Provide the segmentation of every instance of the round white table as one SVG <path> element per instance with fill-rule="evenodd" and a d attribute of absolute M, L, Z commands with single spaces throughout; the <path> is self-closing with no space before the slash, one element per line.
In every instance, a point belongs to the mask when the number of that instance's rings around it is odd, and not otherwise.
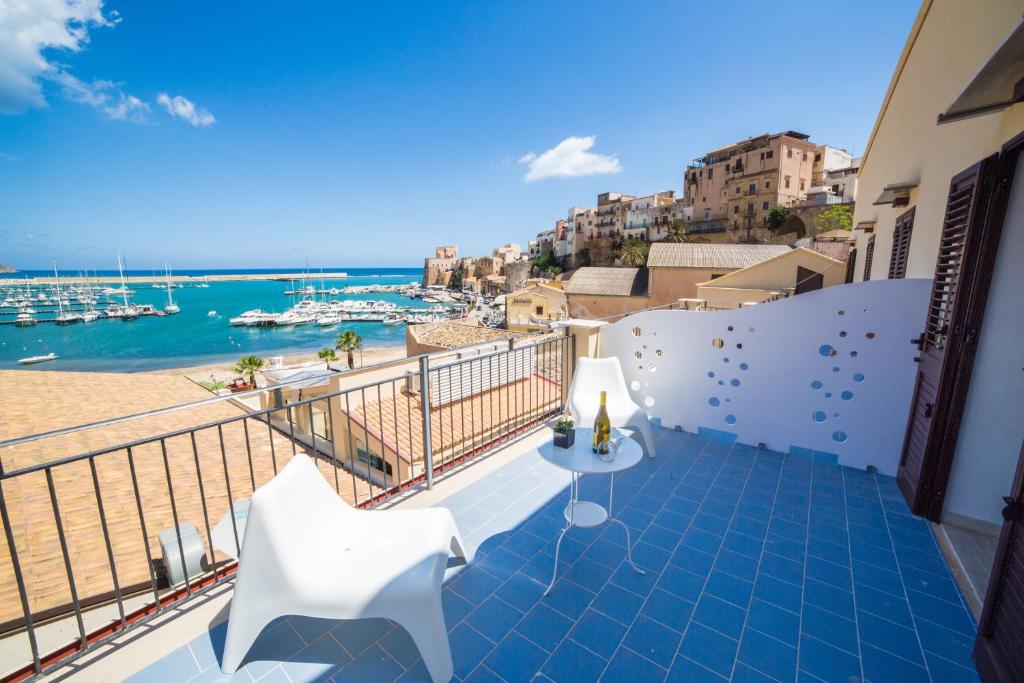
<path fill-rule="evenodd" d="M 635 466 L 643 458 L 643 452 L 639 444 L 619 429 L 613 429 L 612 437 L 620 444 L 613 460 L 605 461 L 592 452 L 592 429 L 577 428 L 573 447 L 566 449 L 555 447 L 553 441 L 547 441 L 538 448 L 540 454 L 547 462 L 572 473 L 568 504 L 564 510 L 565 525 L 558 538 L 552 579 L 544 594 L 548 594 L 552 589 L 556 580 L 561 541 L 572 526 L 589 528 L 612 522 L 622 526 L 626 534 L 626 558 L 632 568 L 640 574 L 646 573 L 632 561 L 630 531 L 627 525 L 612 516 L 615 474 Z M 610 474 L 611 478 L 607 508 L 595 502 L 579 500 L 579 477 L 584 474 Z"/>

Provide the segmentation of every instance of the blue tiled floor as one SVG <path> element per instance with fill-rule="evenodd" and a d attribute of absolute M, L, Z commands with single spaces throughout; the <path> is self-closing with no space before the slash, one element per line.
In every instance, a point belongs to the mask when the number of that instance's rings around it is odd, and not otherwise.
<path fill-rule="evenodd" d="M 617 526 L 571 531 L 563 542 L 558 582 L 550 597 L 541 598 L 554 563 L 554 541 L 560 528 L 569 477 L 530 452 L 441 503 L 453 512 L 476 556 L 472 564 L 449 577 L 443 593 L 457 680 L 471 681 L 726 681 L 978 681 L 970 655 L 976 627 L 926 522 L 911 516 L 893 479 L 846 468 L 801 453 L 789 455 L 731 443 L 714 434 L 703 436 L 658 429 L 659 454 L 617 477 L 614 513 L 632 529 L 635 561 L 647 570 L 641 576 L 624 563 L 625 532 Z M 269 626 L 252 650 L 237 680 L 300 681 L 426 681 L 430 678 L 406 632 L 385 621 L 333 622 L 291 617 Z M 158 681 L 217 680 L 225 628 L 223 624 L 138 674 L 135 680 Z M 607 501 L 608 477 L 584 477 L 580 488 L 583 498 Z"/>

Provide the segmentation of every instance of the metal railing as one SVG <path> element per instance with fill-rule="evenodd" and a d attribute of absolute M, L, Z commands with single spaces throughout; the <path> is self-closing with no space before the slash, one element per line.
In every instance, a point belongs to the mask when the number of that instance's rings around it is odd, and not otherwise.
<path fill-rule="evenodd" d="M 563 410 L 575 359 L 574 337 L 564 331 L 516 338 L 494 345 L 421 356 L 383 364 L 374 368 L 402 368 L 404 373 L 345 387 L 346 374 L 277 385 L 235 395 L 228 400 L 211 399 L 0 443 L 0 510 L 6 542 L 0 549 L 0 633 L 28 636 L 24 666 L 0 676 L 19 681 L 52 671 L 228 580 L 235 572 L 239 533 L 235 508 L 300 452 L 314 459 L 323 476 L 349 504 L 368 508 L 414 485 L 432 486 L 435 478 Z M 153 418 L 189 423 L 76 453 L 70 445 L 96 442 L 106 426 L 129 430 Z M 40 645 L 39 631 L 49 622 L 73 619 L 76 641 Z M 191 545 L 201 544 L 202 556 L 189 561 L 185 540 L 192 534 Z M 227 551 L 216 530 L 218 523 L 230 529 Z M 184 580 L 172 586 L 169 578 L 179 571 Z M 212 419 L 195 422 L 196 408 Z M 176 556 L 174 568 L 167 566 L 167 556 Z"/>

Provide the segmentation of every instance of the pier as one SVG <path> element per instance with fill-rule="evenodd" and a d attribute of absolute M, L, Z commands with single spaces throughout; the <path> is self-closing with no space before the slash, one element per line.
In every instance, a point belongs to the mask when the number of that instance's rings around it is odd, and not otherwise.
<path fill-rule="evenodd" d="M 319 279 L 330 280 L 344 279 L 349 277 L 345 271 L 319 274 L 299 273 L 282 274 L 264 273 L 239 273 L 198 276 L 186 275 L 161 275 L 125 276 L 124 281 L 128 284 L 144 284 L 172 282 L 186 284 L 197 284 L 205 282 L 262 281 L 273 281 L 288 282 Z M 111 276 L 79 277 L 61 275 L 60 284 L 121 284 L 121 278 L 116 275 Z M 30 285 L 54 285 L 57 281 L 53 277 L 7 278 L 0 280 L 0 285 L 16 286 L 24 286 L 26 282 Z"/>

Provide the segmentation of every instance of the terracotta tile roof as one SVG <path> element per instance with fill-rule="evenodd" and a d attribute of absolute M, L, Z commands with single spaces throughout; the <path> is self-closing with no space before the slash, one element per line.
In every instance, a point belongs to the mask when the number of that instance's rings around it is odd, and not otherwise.
<path fill-rule="evenodd" d="M 575 270 L 572 276 L 564 285 L 565 292 L 569 294 L 582 295 L 632 296 L 642 296 L 646 294 L 647 282 L 647 270 L 642 268 L 588 267 L 583 267 Z"/>
<path fill-rule="evenodd" d="M 442 322 L 411 326 L 411 331 L 421 344 L 445 348 L 454 348 L 503 340 L 515 336 L 513 332 L 481 326 L 468 325 L 457 321 L 442 321 Z"/>
<path fill-rule="evenodd" d="M 0 371 L 0 440 L 211 398 L 208 392 L 184 377 L 168 375 L 29 371 Z M 265 423 L 250 419 L 232 422 L 222 426 L 224 457 L 217 427 L 196 432 L 195 452 L 189 434 L 167 438 L 165 443 L 179 521 L 193 522 L 208 546 L 199 489 L 201 473 L 211 527 L 228 511 L 228 483 L 232 499 L 249 498 L 255 488 L 267 482 L 292 457 L 292 443 L 283 433 L 268 430 Z M 70 594 L 45 476 L 41 471 L 5 481 L 3 490 L 33 611 L 69 605 Z M 113 586 L 90 468 L 86 460 L 52 468 L 53 478 L 79 596 L 83 600 L 112 592 Z M 5 472 L 243 414 L 242 408 L 224 401 L 5 448 L 0 455 Z M 126 450 L 95 456 L 97 476 L 121 588 L 149 583 L 150 578 Z M 132 454 L 138 480 L 150 550 L 154 559 L 163 556 L 156 535 L 174 524 L 160 441 L 134 447 Z M 6 542 L 0 547 L 0 623 L 23 618 Z M 349 501 L 368 499 L 368 482 L 347 474 L 339 479 L 339 493 Z M 317 461 L 325 477 L 334 486 L 333 469 Z"/>
<path fill-rule="evenodd" d="M 682 267 L 708 269 L 737 269 L 751 266 L 789 251 L 790 247 L 783 245 L 721 244 L 697 244 L 660 242 L 651 245 L 647 263 L 648 267 Z"/>

